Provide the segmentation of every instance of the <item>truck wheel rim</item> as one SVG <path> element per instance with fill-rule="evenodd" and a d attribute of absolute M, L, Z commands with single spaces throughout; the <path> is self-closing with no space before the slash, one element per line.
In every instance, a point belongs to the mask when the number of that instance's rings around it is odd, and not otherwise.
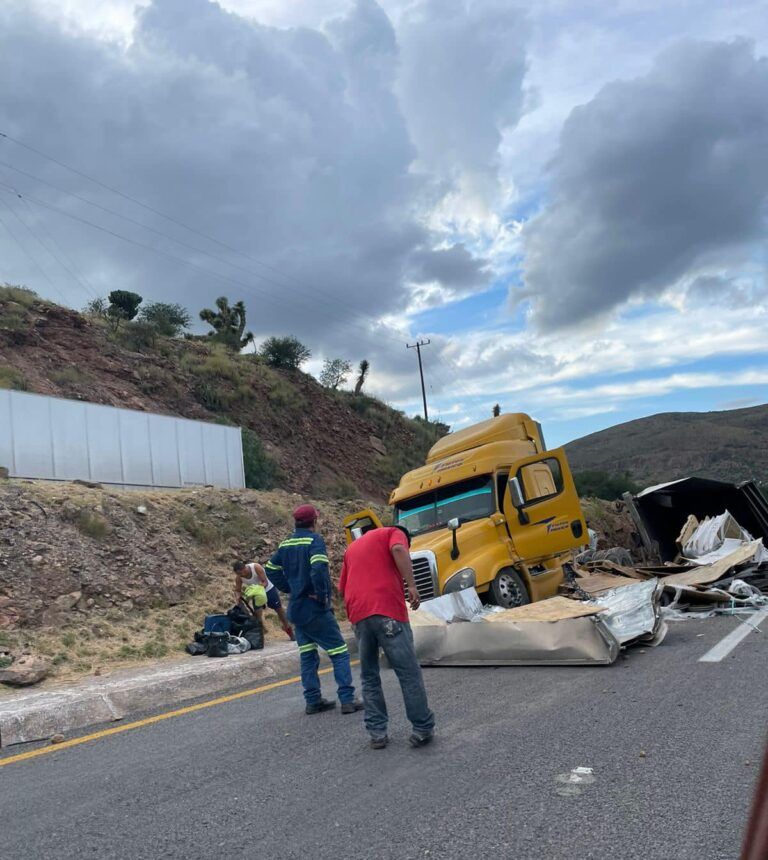
<path fill-rule="evenodd" d="M 521 604 L 522 596 L 516 582 L 508 574 L 503 574 L 499 579 L 499 592 L 502 600 L 510 606 Z"/>

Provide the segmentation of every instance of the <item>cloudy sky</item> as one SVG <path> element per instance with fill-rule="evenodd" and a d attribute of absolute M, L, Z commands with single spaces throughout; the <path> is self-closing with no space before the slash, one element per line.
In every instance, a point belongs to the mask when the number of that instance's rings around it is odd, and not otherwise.
<path fill-rule="evenodd" d="M 256 338 L 292 333 L 311 346 L 315 373 L 324 357 L 371 360 L 371 390 L 411 414 L 421 408 L 415 355 L 404 344 L 418 337 L 431 339 L 424 356 L 431 413 L 458 427 L 487 416 L 497 401 L 505 411 L 527 411 L 542 421 L 552 445 L 618 422 L 661 411 L 727 409 L 764 402 L 768 393 L 766 217 L 768 213 L 768 23 L 764 3 L 750 0 L 536 0 L 220 0 L 5 0 L 0 6 L 0 151 L 0 281 L 28 284 L 44 296 L 77 307 L 113 288 L 135 289 L 147 299 L 182 302 L 195 313 L 221 295 L 244 299 Z"/>

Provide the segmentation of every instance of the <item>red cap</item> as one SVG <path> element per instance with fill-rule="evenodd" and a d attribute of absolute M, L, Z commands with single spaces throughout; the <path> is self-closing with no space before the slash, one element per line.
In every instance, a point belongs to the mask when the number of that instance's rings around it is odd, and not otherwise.
<path fill-rule="evenodd" d="M 316 508 L 309 504 L 303 504 L 296 508 L 293 513 L 293 517 L 296 522 L 310 522 L 315 521 L 318 517 L 318 512 Z"/>

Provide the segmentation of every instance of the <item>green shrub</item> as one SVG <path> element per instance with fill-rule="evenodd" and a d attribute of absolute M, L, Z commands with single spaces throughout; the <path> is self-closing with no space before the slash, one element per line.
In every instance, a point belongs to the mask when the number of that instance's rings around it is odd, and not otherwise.
<path fill-rule="evenodd" d="M 52 371 L 50 375 L 52 381 L 61 387 L 68 388 L 75 387 L 84 383 L 86 377 L 79 369 L 73 366 L 69 366 L 61 369 Z"/>
<path fill-rule="evenodd" d="M 194 540 L 203 545 L 210 546 L 216 543 L 219 537 L 215 526 L 205 517 L 201 514 L 197 514 L 190 512 L 185 512 L 179 519 L 179 526 L 190 535 Z"/>
<path fill-rule="evenodd" d="M 238 379 L 241 375 L 241 371 L 236 357 L 219 348 L 212 351 L 210 355 L 201 362 L 194 370 L 196 374 L 212 381 L 222 379 L 233 381 Z"/>
<path fill-rule="evenodd" d="M 139 319 L 154 328 L 158 335 L 168 337 L 178 337 L 191 323 L 191 315 L 182 305 L 159 302 L 153 302 L 142 307 L 139 313 Z"/>
<path fill-rule="evenodd" d="M 102 539 L 108 535 L 110 531 L 109 523 L 100 515 L 82 507 L 77 515 L 75 519 L 75 524 L 82 533 L 97 540 Z"/>
<path fill-rule="evenodd" d="M 612 474 L 599 470 L 586 470 L 573 475 L 579 497 L 595 497 L 610 501 L 618 499 L 626 492 L 637 493 L 641 488 L 632 478 L 629 472 L 621 474 Z"/>
<path fill-rule="evenodd" d="M 28 386 L 26 379 L 22 373 L 14 368 L 7 366 L 0 366 L 0 389 L 8 389 L 20 391 L 28 391 Z"/>
<path fill-rule="evenodd" d="M 154 349 L 158 335 L 157 329 L 152 325 L 141 320 L 135 320 L 133 321 L 127 321 L 119 331 L 117 336 L 120 342 L 124 346 L 131 351 L 138 352 Z"/>
<path fill-rule="evenodd" d="M 160 658 L 166 656 L 168 653 L 168 648 L 166 644 L 162 642 L 155 641 L 146 643 L 141 650 L 142 656 L 149 658 Z"/>
<path fill-rule="evenodd" d="M 0 303 L 15 303 L 23 307 L 28 308 L 39 302 L 43 301 L 33 290 L 23 287 L 6 284 L 0 287 Z"/>
<path fill-rule="evenodd" d="M 248 428 L 242 428 L 242 435 L 243 455 L 246 487 L 254 489 L 269 489 L 274 488 L 278 472 L 277 464 L 267 452 L 262 442 L 255 432 Z"/>
<path fill-rule="evenodd" d="M 218 387 L 214 384 L 205 380 L 196 380 L 192 390 L 193 395 L 198 402 L 206 408 L 213 412 L 221 411 L 225 405 L 225 399 Z"/>
<path fill-rule="evenodd" d="M 285 337 L 269 337 L 262 345 L 259 352 L 269 365 L 276 368 L 296 370 L 311 357 L 311 351 L 294 336 Z"/>
<path fill-rule="evenodd" d="M 4 669 L 8 667 L 12 664 L 13 660 L 10 656 L 0 655 L 0 669 Z"/>

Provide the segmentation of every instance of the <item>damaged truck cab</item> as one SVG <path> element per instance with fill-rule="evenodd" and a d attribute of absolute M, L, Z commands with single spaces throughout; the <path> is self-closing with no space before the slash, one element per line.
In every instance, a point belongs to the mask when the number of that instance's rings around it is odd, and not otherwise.
<path fill-rule="evenodd" d="M 563 579 L 563 563 L 571 559 L 573 550 L 587 542 L 587 529 L 564 449 L 546 451 L 540 426 L 526 414 L 504 414 L 444 437 L 429 450 L 425 465 L 404 475 L 390 497 L 394 523 L 405 526 L 411 534 L 414 576 L 423 601 L 472 586 L 501 606 L 511 607 L 553 596 Z M 375 513 L 367 509 L 344 519 L 348 541 L 381 524 Z"/>

